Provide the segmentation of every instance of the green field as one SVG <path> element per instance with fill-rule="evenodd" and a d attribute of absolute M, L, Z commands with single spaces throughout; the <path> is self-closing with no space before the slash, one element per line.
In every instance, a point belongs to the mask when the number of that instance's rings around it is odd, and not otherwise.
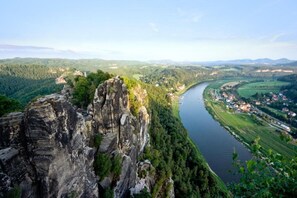
<path fill-rule="evenodd" d="M 288 85 L 289 84 L 288 82 L 276 81 L 265 81 L 263 82 L 256 82 L 245 84 L 239 87 L 237 91 L 240 96 L 245 98 L 249 98 L 257 93 L 263 93 L 263 94 L 272 92 L 275 93 L 279 92 L 282 86 Z"/>
<path fill-rule="evenodd" d="M 246 114 L 236 114 L 226 109 L 225 104 L 221 102 L 217 102 L 213 101 L 208 93 L 209 88 L 218 88 L 223 83 L 216 83 L 211 85 L 205 90 L 205 94 L 204 94 L 206 101 L 205 103 L 209 112 L 224 126 L 229 128 L 233 132 L 239 136 L 243 141 L 250 145 L 258 137 L 260 137 L 260 145 L 262 146 L 263 150 L 262 150 L 264 154 L 267 153 L 268 149 L 272 149 L 273 151 L 290 158 L 291 157 L 296 156 L 297 152 L 297 146 L 290 143 L 285 142 L 280 139 L 280 134 L 276 132 L 276 129 L 270 126 L 266 123 L 259 120 L 254 116 Z"/>
<path fill-rule="evenodd" d="M 274 113 L 280 116 L 282 116 L 286 117 L 287 114 L 283 112 L 280 110 L 266 106 L 267 107 L 263 107 Z"/>

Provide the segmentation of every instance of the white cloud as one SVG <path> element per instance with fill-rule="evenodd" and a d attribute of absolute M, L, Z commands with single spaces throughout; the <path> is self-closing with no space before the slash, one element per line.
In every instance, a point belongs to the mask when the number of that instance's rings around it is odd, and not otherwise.
<path fill-rule="evenodd" d="M 280 38 L 287 35 L 286 33 L 278 33 L 280 34 L 276 34 L 271 37 L 270 42 L 278 42 Z"/>
<path fill-rule="evenodd" d="M 155 23 L 151 22 L 150 21 L 149 25 L 152 31 L 157 32 L 159 32 L 159 29 Z"/>
<path fill-rule="evenodd" d="M 196 23 L 200 21 L 204 16 L 205 14 L 201 12 L 187 11 L 184 10 L 180 8 L 177 8 L 177 14 L 186 21 Z"/>

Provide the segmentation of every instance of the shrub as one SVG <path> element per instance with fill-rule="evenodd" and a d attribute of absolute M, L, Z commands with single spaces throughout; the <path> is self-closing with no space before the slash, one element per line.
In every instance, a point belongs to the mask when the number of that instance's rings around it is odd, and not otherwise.
<path fill-rule="evenodd" d="M 109 174 L 111 170 L 112 164 L 112 162 L 109 156 L 106 154 L 98 152 L 95 158 L 94 167 L 96 175 L 98 175 L 100 177 L 100 181 L 101 180 Z"/>

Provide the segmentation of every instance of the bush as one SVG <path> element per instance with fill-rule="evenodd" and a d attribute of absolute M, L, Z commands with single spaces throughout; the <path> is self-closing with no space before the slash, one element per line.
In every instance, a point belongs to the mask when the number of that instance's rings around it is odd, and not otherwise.
<path fill-rule="evenodd" d="M 74 79 L 74 87 L 73 100 L 74 104 L 75 104 L 83 108 L 86 108 L 94 98 L 95 91 L 98 86 L 98 85 L 112 77 L 112 75 L 108 73 L 106 73 L 100 70 L 99 69 L 96 73 L 92 73 L 90 74 L 86 77 L 82 76 L 78 76 L 78 77 Z"/>
<path fill-rule="evenodd" d="M 115 155 L 112 161 L 112 165 L 111 172 L 114 174 L 115 178 L 119 177 L 121 172 L 122 162 L 122 157 L 118 155 Z"/>
<path fill-rule="evenodd" d="M 236 152 L 233 156 L 234 164 L 237 168 L 237 172 L 241 177 L 240 182 L 229 185 L 229 188 L 235 197 L 297 197 L 297 156 L 291 159 L 287 159 L 278 154 L 274 153 L 270 150 L 266 159 L 261 158 L 261 153 L 259 152 L 261 148 L 259 144 L 259 138 L 254 141 L 252 146 L 253 158 L 244 164 L 239 161 Z"/>
<path fill-rule="evenodd" d="M 99 148 L 102 140 L 102 134 L 98 133 L 99 134 L 95 134 L 94 137 L 94 147 Z"/>
<path fill-rule="evenodd" d="M 4 115 L 5 114 L 12 112 L 17 111 L 21 109 L 21 105 L 20 104 L 17 100 L 11 99 L 3 95 L 0 95 L 0 117 Z"/>
<path fill-rule="evenodd" d="M 136 198 L 151 198 L 152 197 L 150 193 L 148 192 L 146 187 L 142 190 L 141 190 L 139 194 L 134 194 L 133 197 Z"/>
<path fill-rule="evenodd" d="M 112 162 L 108 154 L 106 154 L 98 152 L 95 158 L 94 167 L 96 175 L 98 175 L 100 177 L 100 181 L 101 180 L 109 174 L 111 170 L 112 164 Z"/>
<path fill-rule="evenodd" d="M 130 110 L 132 114 L 136 117 L 137 117 L 139 110 L 141 106 L 141 104 L 138 100 L 134 93 L 134 90 L 133 90 L 138 84 L 136 80 L 131 79 L 124 77 L 123 80 L 126 85 L 128 89 L 129 95 L 129 100 Z"/>

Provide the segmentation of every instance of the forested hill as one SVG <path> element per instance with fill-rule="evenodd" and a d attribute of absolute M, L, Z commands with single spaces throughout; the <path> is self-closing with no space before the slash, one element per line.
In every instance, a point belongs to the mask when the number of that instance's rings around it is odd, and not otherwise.
<path fill-rule="evenodd" d="M 91 73 L 87 76 L 77 76 L 70 85 L 73 89 L 73 98 L 71 102 L 84 109 L 92 103 L 94 116 L 101 124 L 96 124 L 91 126 L 113 126 L 108 118 L 115 118 L 114 122 L 122 125 L 115 128 L 122 130 L 120 134 L 112 137 L 128 137 L 125 133 L 130 135 L 133 133 L 123 129 L 122 124 L 131 123 L 137 126 L 137 122 L 141 120 L 141 116 L 145 111 L 141 105 L 143 103 L 150 117 L 150 124 L 148 129 L 150 142 L 140 154 L 134 158 L 140 161 L 140 162 L 150 164 L 150 171 L 142 170 L 138 172 L 139 177 L 154 181 L 150 186 L 150 193 L 145 189 L 134 197 L 169 197 L 173 190 L 176 197 L 228 197 L 229 193 L 221 180 L 210 171 L 204 159 L 193 143 L 191 142 L 185 129 L 179 119 L 174 116 L 167 95 L 167 91 L 165 87 L 157 87 L 154 85 L 142 82 L 129 77 L 123 78 L 116 77 L 107 81 L 112 75 L 98 70 L 96 73 Z M 41 81 L 51 83 L 56 76 L 60 76 L 62 71 L 53 69 L 46 66 L 28 65 L 20 65 L 9 67 L 2 65 L 4 79 L 10 79 L 5 85 L 7 86 L 14 83 L 18 85 L 19 91 L 23 91 L 21 84 L 11 80 L 18 78 L 23 79 L 22 83 L 26 83 L 29 79 L 31 83 Z M 45 126 L 52 126 L 46 122 L 47 116 L 50 109 L 44 108 L 52 105 L 58 109 L 50 108 L 55 110 L 62 111 L 56 107 L 69 108 L 68 110 L 64 109 L 63 113 L 59 112 L 52 112 L 52 116 L 63 116 L 60 118 L 53 119 L 58 122 L 65 119 L 74 117 L 73 114 L 77 115 L 69 103 L 58 98 L 64 98 L 64 96 L 54 94 L 32 103 L 26 109 L 27 114 L 33 112 L 37 109 L 42 113 L 38 119 L 35 118 L 36 114 L 32 113 L 32 123 L 36 125 L 36 120 L 42 121 L 37 126 L 42 126 L 40 130 L 27 130 L 37 132 L 44 130 L 43 123 L 47 123 Z M 119 188 L 115 191 L 112 190 L 119 179 L 119 173 L 126 170 L 125 164 L 115 156 L 110 155 L 117 152 L 112 150 L 107 153 L 96 153 L 94 161 L 95 172 L 101 180 L 110 174 L 114 174 L 112 177 L 114 182 L 108 184 L 102 185 L 104 189 L 99 188 L 99 191 L 112 193 L 108 197 L 113 197 L 112 192 L 122 191 L 123 189 Z M 104 108 L 111 109 L 120 107 L 124 104 L 128 104 L 131 112 L 135 117 L 130 121 L 123 122 L 122 114 L 115 109 L 114 112 L 119 115 L 109 115 L 110 112 L 105 110 L 98 114 L 99 110 L 103 106 L 112 105 Z M 42 88 L 47 84 L 35 83 L 36 87 L 27 83 L 26 86 L 30 87 L 33 91 L 38 88 Z M 102 131 L 98 131 L 103 135 L 98 137 L 98 142 L 105 141 L 111 137 L 106 136 Z M 16 185 L 15 189 L 23 188 L 16 179 L 14 181 Z M 131 174 L 136 174 L 135 166 L 128 166 L 132 169 Z M 125 94 L 129 94 L 129 103 L 123 102 L 126 97 Z M 42 102 L 46 101 L 46 98 L 50 100 L 49 105 L 44 105 Z M 139 141 L 139 138 L 134 138 L 135 133 L 134 131 L 132 140 Z M 78 132 L 76 131 L 78 135 L 87 133 L 86 131 Z M 138 148 L 139 142 L 132 147 Z M 75 124 L 75 121 L 70 121 L 70 125 Z M 107 116 L 107 118 L 100 118 L 101 115 Z M 98 87 L 96 92 L 92 87 Z M 123 96 L 117 98 L 121 92 Z M 31 107 L 34 111 L 27 111 Z M 105 96 L 107 97 L 102 100 L 98 100 Z M 94 143 L 98 134 L 95 134 Z M 105 105 L 99 104 L 100 101 L 104 103 Z M 65 111 L 70 114 L 65 116 Z M 123 104 L 117 104 L 121 100 Z M 128 110 L 124 110 L 126 116 Z M 87 124 L 81 124 L 81 126 L 87 126 Z M 83 128 L 71 126 L 71 128 Z M 76 163 L 82 163 L 79 159 Z M 61 185 L 55 185 L 57 189 Z M 125 150 L 127 141 L 126 140 L 124 148 Z M 67 184 L 62 182 L 58 180 L 63 185 Z M 136 128 L 130 126 L 128 129 Z M 126 179 L 128 174 L 122 178 Z M 20 72 L 25 69 L 27 72 Z M 114 128 L 110 131 L 117 131 Z M 59 177 L 60 173 L 54 176 Z M 51 129 L 43 134 L 47 134 Z M 99 140 L 101 136 L 104 140 Z M 97 96 L 98 92 L 102 95 Z M 140 163 L 133 162 L 135 165 Z M 65 121 L 60 123 L 69 123 Z M 122 85 L 123 81 L 126 85 Z M 9 87 L 8 91 L 13 87 Z M 36 133 L 39 135 L 44 133 Z M 56 149 L 54 144 L 53 149 Z"/>
<path fill-rule="evenodd" d="M 5 96 L 19 100 L 23 107 L 31 100 L 37 96 L 49 94 L 60 90 L 63 87 L 60 85 L 55 85 L 55 79 L 64 71 L 59 69 L 52 69 L 48 67 L 34 64 L 6 64 L 0 63 L 0 94 L 5 95 Z"/>
<path fill-rule="evenodd" d="M 37 65 L 51 67 L 70 68 L 68 67 L 79 69 L 77 70 L 86 71 L 95 71 L 99 68 L 107 68 L 111 67 L 111 69 L 116 69 L 117 67 L 121 67 L 127 65 L 132 66 L 139 65 L 143 65 L 147 64 L 139 61 L 114 60 L 90 59 L 64 59 L 52 58 L 48 59 L 44 58 L 15 58 L 13 59 L 4 59 L 0 60 L 0 64 L 17 65 Z"/>

